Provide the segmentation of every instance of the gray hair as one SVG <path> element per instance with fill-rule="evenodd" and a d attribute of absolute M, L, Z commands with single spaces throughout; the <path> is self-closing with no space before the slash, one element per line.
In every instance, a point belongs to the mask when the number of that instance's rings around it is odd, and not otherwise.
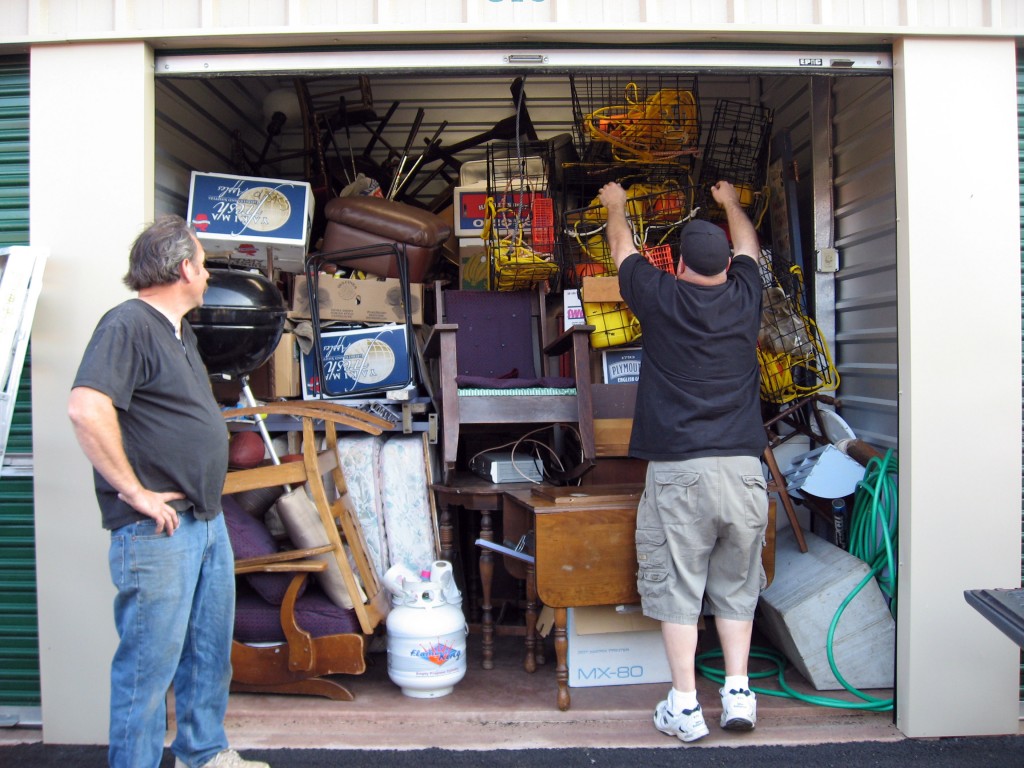
<path fill-rule="evenodd" d="M 197 245 L 191 228 L 182 217 L 175 215 L 165 215 L 158 218 L 138 236 L 131 247 L 128 273 L 122 278 L 125 285 L 135 292 L 155 286 L 174 284 L 180 279 L 179 266 L 185 259 L 194 260 L 197 253 Z"/>

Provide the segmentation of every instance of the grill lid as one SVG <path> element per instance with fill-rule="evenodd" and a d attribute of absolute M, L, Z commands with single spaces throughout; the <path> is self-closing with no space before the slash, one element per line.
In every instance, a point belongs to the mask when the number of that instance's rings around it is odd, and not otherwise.
<path fill-rule="evenodd" d="M 209 373 L 213 375 L 238 376 L 250 373 L 261 365 L 274 353 L 283 331 L 286 311 L 282 295 L 275 285 L 261 274 L 242 270 L 222 269 L 210 269 L 210 277 L 202 306 L 187 313 L 186 318 L 196 334 L 199 350 Z"/>

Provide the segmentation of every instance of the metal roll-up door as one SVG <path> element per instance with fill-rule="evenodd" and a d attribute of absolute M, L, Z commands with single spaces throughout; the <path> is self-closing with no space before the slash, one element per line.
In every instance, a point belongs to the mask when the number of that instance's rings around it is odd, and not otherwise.
<path fill-rule="evenodd" d="M 0 725 L 27 724 L 37 719 L 40 694 L 33 493 L 30 363 L 26 356 L 0 476 Z M 0 246 L 29 245 L 29 65 L 26 57 L 0 59 Z"/>

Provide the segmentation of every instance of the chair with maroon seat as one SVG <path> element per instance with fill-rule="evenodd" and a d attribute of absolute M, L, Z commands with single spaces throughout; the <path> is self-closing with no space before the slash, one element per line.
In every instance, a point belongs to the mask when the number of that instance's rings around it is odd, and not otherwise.
<path fill-rule="evenodd" d="M 480 430 L 494 427 L 568 425 L 578 433 L 579 456 L 559 474 L 566 480 L 578 478 L 594 465 L 595 456 L 589 356 L 591 326 L 574 326 L 549 342 L 544 286 L 531 290 L 513 292 L 444 290 L 436 284 L 437 322 L 426 344 L 424 357 L 436 362 L 436 402 L 443 424 L 441 443 L 445 481 L 455 474 L 461 434 L 469 428 Z M 554 375 L 562 355 L 568 353 L 568 376 Z"/>

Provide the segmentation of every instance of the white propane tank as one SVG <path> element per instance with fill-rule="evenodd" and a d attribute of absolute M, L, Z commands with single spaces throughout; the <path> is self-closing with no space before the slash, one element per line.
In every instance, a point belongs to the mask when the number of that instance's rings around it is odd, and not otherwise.
<path fill-rule="evenodd" d="M 466 671 L 466 641 L 468 627 L 461 610 L 445 601 L 441 585 L 434 582 L 406 582 L 405 596 L 398 606 L 392 608 L 386 622 L 387 634 L 388 674 L 392 681 L 401 688 L 403 695 L 416 698 L 434 698 L 444 696 L 452 692 L 455 684 L 462 680 Z"/>

